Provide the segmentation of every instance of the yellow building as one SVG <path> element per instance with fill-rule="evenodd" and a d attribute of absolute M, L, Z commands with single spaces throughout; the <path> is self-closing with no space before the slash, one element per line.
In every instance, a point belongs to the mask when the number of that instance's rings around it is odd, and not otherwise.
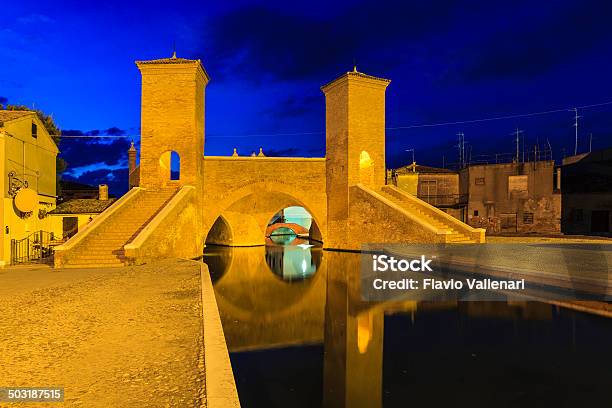
<path fill-rule="evenodd" d="M 2 194 L 2 207 L 0 213 L 0 223 L 2 227 L 2 244 L 0 248 L 0 266 L 11 264 L 12 252 L 17 256 L 12 240 L 18 241 L 30 237 L 36 237 L 37 233 L 51 231 L 50 219 L 46 214 L 55 208 L 56 200 L 56 157 L 59 149 L 34 111 L 14 111 L 0 110 L 0 183 Z M 40 250 L 39 246 L 24 248 L 24 253 Z"/>
<path fill-rule="evenodd" d="M 415 161 L 409 165 L 403 166 L 399 168 L 387 170 L 387 182 L 408 193 L 438 208 L 457 219 L 465 222 L 467 202 L 468 196 L 460 194 L 460 186 L 459 173 L 450 169 L 419 165 Z"/>
<path fill-rule="evenodd" d="M 83 229 L 97 216 L 113 204 L 116 198 L 109 198 L 108 187 L 105 183 L 98 186 L 98 197 L 94 198 L 77 198 L 68 200 L 58 204 L 56 208 L 49 213 L 51 231 L 53 232 L 54 238 L 58 241 L 65 241 Z"/>

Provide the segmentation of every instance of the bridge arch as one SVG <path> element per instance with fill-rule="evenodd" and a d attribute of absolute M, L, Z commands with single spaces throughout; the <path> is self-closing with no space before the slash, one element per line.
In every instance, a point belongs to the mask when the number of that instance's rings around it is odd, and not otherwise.
<path fill-rule="evenodd" d="M 206 237 L 205 244 L 221 245 L 225 245 L 233 240 L 233 235 L 230 224 L 228 222 L 221 214 L 215 221 L 209 231 Z"/>
<path fill-rule="evenodd" d="M 301 225 L 294 223 L 282 222 L 269 225 L 266 229 L 265 234 L 267 238 L 275 233 L 284 233 L 285 230 L 291 231 L 293 234 L 298 235 L 308 234 L 310 231 Z"/>
<path fill-rule="evenodd" d="M 310 192 L 296 190 L 293 186 L 274 182 L 264 182 L 262 183 L 254 183 L 234 190 L 228 193 L 222 198 L 209 203 L 206 207 L 214 209 L 204 214 L 204 229 L 206 240 L 214 238 L 217 244 L 233 246 L 247 246 L 264 245 L 267 225 L 274 215 L 284 208 L 294 206 L 300 206 L 310 213 L 313 219 L 313 224 L 311 228 L 317 240 L 324 241 L 326 229 L 326 202 L 324 194 L 319 196 Z M 226 237 L 228 231 L 232 233 L 228 240 L 220 242 L 218 232 L 225 232 Z M 217 221 L 221 216 L 224 221 Z"/>

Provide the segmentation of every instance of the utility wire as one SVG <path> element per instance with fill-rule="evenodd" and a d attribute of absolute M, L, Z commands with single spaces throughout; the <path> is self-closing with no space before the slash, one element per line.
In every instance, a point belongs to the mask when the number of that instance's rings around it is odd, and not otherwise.
<path fill-rule="evenodd" d="M 575 108 L 567 108 L 521 114 L 515 114 L 468 120 L 420 124 L 403 126 L 389 127 L 384 128 L 389 131 L 409 129 L 435 127 L 457 125 L 478 123 L 519 118 L 539 116 L 557 113 L 572 111 L 575 109 L 587 109 L 602 106 L 612 105 L 612 101 L 607 102 L 578 106 Z M 273 133 L 259 133 L 236 135 L 208 134 L 207 137 L 214 138 L 239 138 L 262 137 L 276 137 L 291 136 L 314 135 L 320 135 L 326 133 L 323 131 L 313 131 L 309 132 L 295 132 Z M 92 138 L 136 138 L 140 135 L 85 135 L 81 136 L 75 135 L 60 136 L 62 139 Z"/>
<path fill-rule="evenodd" d="M 501 116 L 479 119 L 450 122 L 446 122 L 426 124 L 392 127 L 387 127 L 386 130 L 396 130 L 403 129 L 420 128 L 442 126 L 465 124 L 484 122 L 490 121 L 501 120 L 525 117 L 529 117 L 564 112 L 573 111 L 574 108 L 567 108 L 563 109 L 558 109 L 546 111 Z M 612 101 L 608 102 L 579 106 L 575 109 L 584 109 L 607 105 L 612 105 Z"/>

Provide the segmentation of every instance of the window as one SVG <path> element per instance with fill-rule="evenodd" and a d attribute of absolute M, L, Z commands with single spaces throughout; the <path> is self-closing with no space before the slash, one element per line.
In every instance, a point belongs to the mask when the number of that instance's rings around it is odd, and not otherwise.
<path fill-rule="evenodd" d="M 32 136 L 33 138 L 37 138 L 37 126 L 33 121 L 31 128 L 32 132 Z"/>
<path fill-rule="evenodd" d="M 63 239 L 67 239 L 75 235 L 78 231 L 78 217 L 75 217 L 72 216 L 68 217 L 63 217 L 62 222 L 63 220 Z"/>
<path fill-rule="evenodd" d="M 475 179 L 475 184 L 478 185 L 485 185 L 485 178 L 483 177 L 478 177 L 476 178 Z"/>
<path fill-rule="evenodd" d="M 473 210 L 473 214 L 474 216 L 478 216 L 479 215 L 479 211 L 477 210 Z"/>
<path fill-rule="evenodd" d="M 524 175 L 517 176 L 508 176 L 508 193 L 519 193 L 526 194 L 528 191 L 528 176 Z"/>
<path fill-rule="evenodd" d="M 534 222 L 534 214 L 532 213 L 523 213 L 523 223 L 526 224 L 533 224 Z"/>

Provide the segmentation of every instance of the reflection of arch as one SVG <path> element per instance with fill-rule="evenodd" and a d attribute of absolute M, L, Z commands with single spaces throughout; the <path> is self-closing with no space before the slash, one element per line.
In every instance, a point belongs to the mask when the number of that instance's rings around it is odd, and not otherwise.
<path fill-rule="evenodd" d="M 262 247 L 244 248 L 211 248 L 205 252 L 205 262 L 210 265 L 211 260 L 227 259 L 222 275 L 214 282 L 216 298 L 222 321 L 226 324 L 224 332 L 230 351 L 265 348 L 300 343 L 320 343 L 323 338 L 323 326 L 326 280 L 326 269 L 323 261 L 312 278 L 304 281 L 284 281 L 270 271 L 264 257 L 266 249 Z M 217 252 L 234 254 L 219 257 Z M 240 325 L 233 324 L 234 321 L 241 321 Z"/>
<path fill-rule="evenodd" d="M 159 162 L 162 180 L 180 180 L 180 158 L 179 154 L 175 151 L 165 151 L 160 157 Z"/>
<path fill-rule="evenodd" d="M 322 251 L 321 247 L 302 248 L 297 245 L 268 245 L 265 249 L 265 260 L 270 272 L 282 280 L 288 282 L 311 279 L 320 269 L 322 257 Z M 305 244 L 307 241 L 300 239 L 295 239 Z"/>
<path fill-rule="evenodd" d="M 361 151 L 359 161 L 359 173 L 360 183 L 366 185 L 372 185 L 374 180 L 374 176 L 373 172 L 374 168 L 374 163 L 370 156 L 368 152 L 364 150 L 365 151 Z"/>

